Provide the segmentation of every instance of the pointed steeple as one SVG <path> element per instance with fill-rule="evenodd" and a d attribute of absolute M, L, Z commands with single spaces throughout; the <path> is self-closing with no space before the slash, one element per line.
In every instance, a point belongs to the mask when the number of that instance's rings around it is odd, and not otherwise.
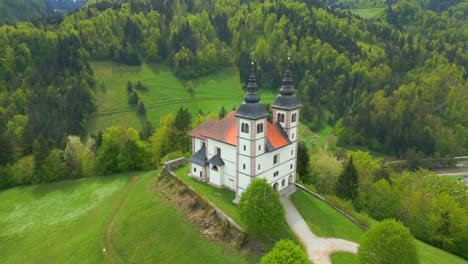
<path fill-rule="evenodd" d="M 260 101 L 260 97 L 257 91 L 257 83 L 254 70 L 254 63 L 252 60 L 252 66 L 247 87 L 247 92 L 244 98 L 244 102 L 240 106 L 235 115 L 236 117 L 240 117 L 254 120 L 266 117 L 269 115 L 264 106 Z"/>
<path fill-rule="evenodd" d="M 280 94 L 277 97 L 272 107 L 280 108 L 285 109 L 294 109 L 298 108 L 302 106 L 298 101 L 294 93 L 295 91 L 293 84 L 292 74 L 290 68 L 290 59 L 288 56 L 288 65 L 285 71 L 285 73 L 283 78 L 283 82 L 282 86 L 280 90 Z"/>
<path fill-rule="evenodd" d="M 244 98 L 245 102 L 250 103 L 258 103 L 260 100 L 260 98 L 257 92 L 257 83 L 254 70 L 254 63 L 252 60 L 251 64 L 252 64 L 251 72 L 249 78 L 249 80 L 247 86 L 247 93 Z"/>

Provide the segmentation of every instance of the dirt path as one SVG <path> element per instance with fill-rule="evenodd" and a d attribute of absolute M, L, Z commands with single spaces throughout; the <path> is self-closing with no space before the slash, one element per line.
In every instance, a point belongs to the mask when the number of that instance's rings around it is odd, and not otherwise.
<path fill-rule="evenodd" d="M 223 97 L 225 98 L 201 98 L 187 99 L 173 100 L 164 102 L 149 104 L 144 107 L 148 109 L 156 107 L 170 105 L 175 104 L 190 103 L 202 101 L 211 101 L 224 100 L 228 100 L 232 98 L 227 98 Z M 92 114 L 92 116 L 98 116 L 114 114 L 118 113 L 135 111 L 135 109 L 131 108 L 125 108 L 121 109 L 100 110 Z"/>
<path fill-rule="evenodd" d="M 334 238 L 324 238 L 316 236 L 309 228 L 307 224 L 290 200 L 288 196 L 282 196 L 281 201 L 284 206 L 286 213 L 286 219 L 288 224 L 299 239 L 305 248 L 309 258 L 311 260 L 316 264 L 331 264 L 330 255 L 334 252 L 346 252 L 357 253 L 358 244 L 346 240 Z"/>
<path fill-rule="evenodd" d="M 109 217 L 108 223 L 102 235 L 101 239 L 101 243 L 106 260 L 111 263 L 122 262 L 122 259 L 126 257 L 123 256 L 116 251 L 114 246 L 113 239 L 114 224 L 121 210 L 127 199 L 129 194 L 133 189 L 140 178 L 139 176 L 134 176 L 128 185 L 117 198 L 112 205 L 112 211 Z"/>

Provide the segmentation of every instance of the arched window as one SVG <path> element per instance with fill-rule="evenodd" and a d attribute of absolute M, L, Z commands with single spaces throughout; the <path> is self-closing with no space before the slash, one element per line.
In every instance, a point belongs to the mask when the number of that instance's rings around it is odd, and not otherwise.
<path fill-rule="evenodd" d="M 282 113 L 278 113 L 277 116 L 277 121 L 280 122 L 285 122 L 285 114 Z"/>
<path fill-rule="evenodd" d="M 277 113 L 277 122 L 281 122 L 281 113 Z"/>
<path fill-rule="evenodd" d="M 257 123 L 257 133 L 262 133 L 263 131 L 263 123 L 259 123 L 258 125 Z"/>
<path fill-rule="evenodd" d="M 247 123 L 242 123 L 241 126 L 241 132 L 248 133 L 249 133 L 249 127 Z"/>
<path fill-rule="evenodd" d="M 218 170 L 217 166 L 213 165 L 212 168 L 213 171 L 218 171 Z"/>
<path fill-rule="evenodd" d="M 286 186 L 285 185 L 285 179 L 283 179 L 282 182 L 282 187 Z"/>

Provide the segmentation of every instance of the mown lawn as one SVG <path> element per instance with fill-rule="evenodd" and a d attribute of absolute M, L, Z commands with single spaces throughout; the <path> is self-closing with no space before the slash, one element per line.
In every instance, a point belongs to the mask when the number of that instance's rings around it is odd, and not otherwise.
<path fill-rule="evenodd" d="M 320 236 L 327 237 L 335 237 L 350 240 L 358 243 L 365 231 L 360 228 L 353 223 L 334 209 L 318 199 L 302 190 L 298 190 L 291 196 L 291 200 L 307 223 L 312 232 Z M 416 239 L 416 244 L 421 264 L 458 264 L 467 263 L 463 259 L 449 253 L 426 244 Z M 357 261 L 357 257 L 353 256 L 348 253 L 336 253 L 332 255 L 333 263 L 355 263 L 352 261 Z"/>
<path fill-rule="evenodd" d="M 203 195 L 232 218 L 235 221 L 240 225 L 245 227 L 245 224 L 242 220 L 237 210 L 237 206 L 233 202 L 236 194 L 232 191 L 227 189 L 221 188 L 217 188 L 188 176 L 189 170 L 189 162 L 185 165 L 173 171 L 180 177 L 180 178 L 190 185 L 197 191 Z M 278 228 L 279 232 L 274 237 L 275 240 L 284 239 L 291 239 L 298 243 L 298 241 L 296 237 L 285 221 L 282 226 Z M 272 246 L 271 241 L 262 241 Z"/>
<path fill-rule="evenodd" d="M 184 219 L 183 215 L 156 193 L 151 191 L 150 186 L 157 172 L 143 172 L 104 177 L 99 177 L 8 189 L 0 193 L 0 263 L 104 263 L 108 262 L 127 263 L 253 263 L 253 261 L 235 252 L 227 250 L 217 243 L 204 239 L 198 229 Z M 135 175 L 140 176 L 138 181 Z"/>
<path fill-rule="evenodd" d="M 360 263 L 358 259 L 357 255 L 351 253 L 341 252 L 334 252 L 336 253 L 332 253 L 330 257 L 333 264 L 358 264 Z"/>
<path fill-rule="evenodd" d="M 242 102 L 245 93 L 240 82 L 237 68 L 226 68 L 218 72 L 192 80 L 193 86 L 193 94 L 188 91 L 188 81 L 177 78 L 167 66 L 160 64 L 143 64 L 139 66 L 129 66 L 108 62 L 91 62 L 97 82 L 96 94 L 97 112 L 91 116 L 88 122 L 88 134 L 94 134 L 110 126 L 117 125 L 130 126 L 140 130 L 147 120 L 152 122 L 154 127 L 158 127 L 161 118 L 170 113 L 175 114 L 180 107 L 186 107 L 194 114 L 201 110 L 205 113 L 209 112 L 218 113 L 223 105 L 228 112 L 234 108 L 238 108 Z M 137 115 L 135 106 L 129 106 L 126 88 L 128 80 L 134 83 L 140 81 L 148 87 L 148 91 L 138 91 L 140 98 L 146 106 L 147 114 L 143 117 Z M 264 87 L 259 87 L 263 103 L 272 103 L 276 94 Z"/>

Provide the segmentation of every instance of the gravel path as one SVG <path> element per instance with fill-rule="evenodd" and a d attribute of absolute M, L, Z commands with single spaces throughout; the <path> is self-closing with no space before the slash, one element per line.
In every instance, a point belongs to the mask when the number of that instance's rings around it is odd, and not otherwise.
<path fill-rule="evenodd" d="M 346 240 L 334 238 L 323 238 L 316 235 L 311 231 L 304 220 L 290 200 L 288 196 L 281 196 L 281 202 L 283 203 L 286 213 L 286 219 L 288 224 L 304 246 L 310 259 L 316 264 L 331 264 L 330 256 L 332 252 L 350 252 L 355 253 L 357 252 L 358 244 Z"/>

